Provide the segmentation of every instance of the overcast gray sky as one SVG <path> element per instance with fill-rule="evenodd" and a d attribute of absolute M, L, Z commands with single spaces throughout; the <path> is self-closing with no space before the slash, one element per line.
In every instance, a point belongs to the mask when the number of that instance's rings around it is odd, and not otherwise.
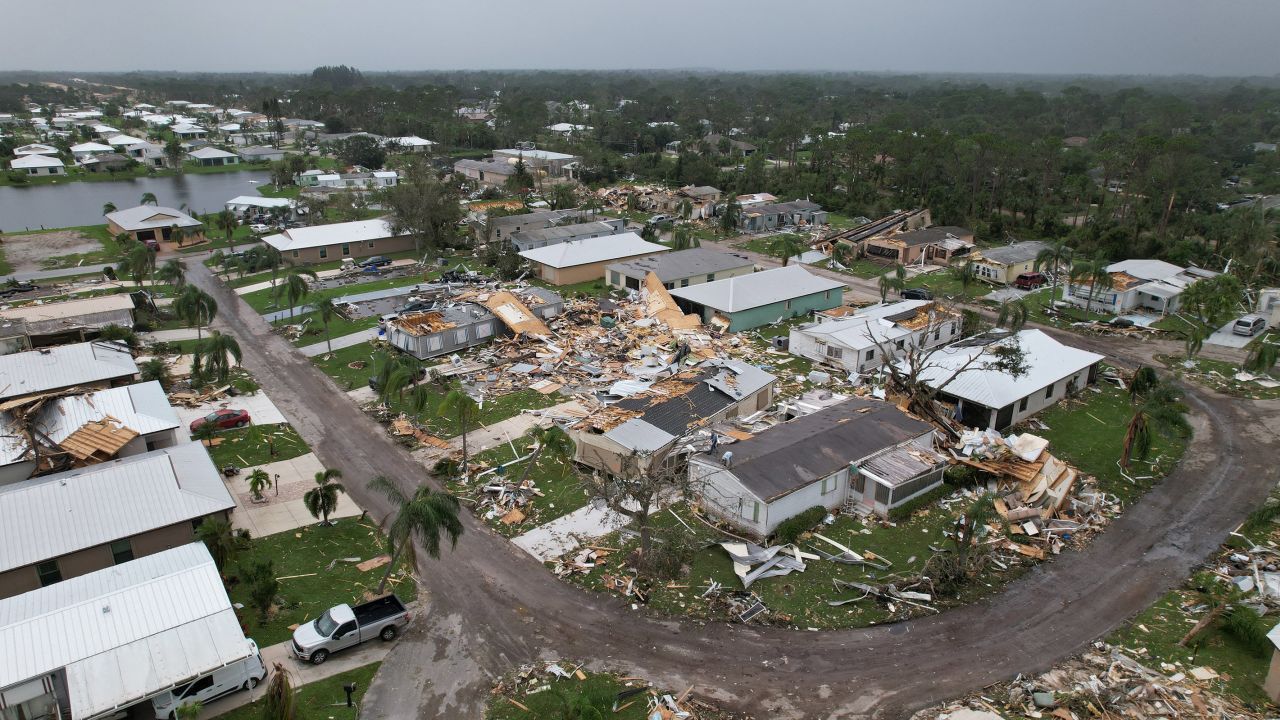
<path fill-rule="evenodd" d="M 8 31 L 0 45 L 0 69 L 251 71 L 305 71 L 322 64 L 349 64 L 364 70 L 535 68 L 589 69 L 704 68 L 735 70 L 842 70 L 846 71 L 1256 75 L 1280 74 L 1280 53 L 1273 36 L 1280 23 L 1280 2 L 1269 0 L 778 0 L 646 0 L 638 3 L 615 0 L 298 0 L 224 0 L 203 4 L 165 0 L 116 0 L 91 10 L 76 3 L 61 9 L 48 3 L 0 0 Z M 20 28 L 53 28 L 53 32 L 22 32 Z"/>

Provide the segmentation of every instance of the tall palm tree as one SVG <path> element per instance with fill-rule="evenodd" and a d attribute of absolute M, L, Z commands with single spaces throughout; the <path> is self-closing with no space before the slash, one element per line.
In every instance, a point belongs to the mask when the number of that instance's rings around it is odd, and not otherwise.
<path fill-rule="evenodd" d="M 305 267 L 291 266 L 282 284 L 276 288 L 277 300 L 282 294 L 289 305 L 289 316 L 292 321 L 294 317 L 295 308 L 309 295 L 310 287 L 307 278 L 316 279 L 315 271 Z"/>
<path fill-rule="evenodd" d="M 1049 268 L 1052 274 L 1052 280 L 1050 300 L 1051 308 L 1056 300 L 1057 290 L 1061 266 L 1070 264 L 1074 250 L 1066 244 L 1066 239 L 1060 239 L 1053 242 L 1038 253 L 1034 267 L 1036 271 L 1040 271 L 1043 267 Z"/>
<path fill-rule="evenodd" d="M 461 432 L 463 456 L 462 461 L 462 472 L 464 481 L 469 478 L 469 458 L 467 434 L 469 425 L 478 413 L 479 407 L 475 400 L 469 395 L 459 388 L 454 388 L 447 393 L 441 402 L 437 412 L 441 414 L 455 417 L 459 424 Z"/>
<path fill-rule="evenodd" d="M 321 520 L 322 525 L 330 525 L 329 515 L 337 509 L 338 501 L 338 495 L 345 492 L 344 486 L 334 481 L 342 476 L 342 472 L 334 467 L 315 473 L 314 480 L 316 486 L 306 492 L 303 498 L 306 508 L 313 516 Z"/>
<path fill-rule="evenodd" d="M 731 200 L 722 207 L 722 211 L 720 217 L 721 230 L 726 234 L 733 232 L 736 228 L 738 223 L 741 211 L 741 207 L 735 200 Z"/>
<path fill-rule="evenodd" d="M 1181 402 L 1181 394 L 1175 387 L 1161 383 L 1146 390 L 1128 425 L 1123 441 L 1120 465 L 1127 469 L 1133 457 L 1143 461 L 1149 456 L 1153 446 L 1153 431 L 1167 437 L 1175 435 L 1184 437 L 1190 434 L 1191 426 L 1186 418 L 1187 406 Z"/>
<path fill-rule="evenodd" d="M 158 205 L 158 201 L 154 193 L 146 192 L 142 194 L 140 201 L 140 205 L 145 205 L 149 204 L 154 205 Z"/>
<path fill-rule="evenodd" d="M 1009 300 L 1001 303 L 996 322 L 997 327 L 1007 327 L 1012 332 L 1016 333 L 1024 327 L 1029 317 L 1029 309 L 1023 300 Z"/>
<path fill-rule="evenodd" d="M 425 485 L 420 485 L 411 497 L 405 496 L 393 482 L 384 476 L 378 476 L 368 483 L 368 488 L 385 496 L 395 505 L 394 517 L 387 531 L 387 540 L 391 557 L 377 591 L 379 595 L 383 593 L 388 580 L 400 561 L 407 555 L 413 555 L 413 542 L 415 538 L 433 559 L 439 559 L 442 534 L 448 538 L 451 548 L 456 547 L 457 540 L 463 534 L 463 525 L 459 517 L 460 506 L 456 497 L 447 493 L 435 492 Z"/>
<path fill-rule="evenodd" d="M 787 266 L 791 258 L 800 254 L 803 250 L 803 246 L 793 235 L 787 234 L 783 234 L 776 237 L 769 245 L 770 253 L 781 260 L 784 267 Z"/>
<path fill-rule="evenodd" d="M 242 356 L 241 349 L 237 341 L 233 336 L 222 333 L 216 330 L 212 330 L 209 337 L 201 341 L 197 345 L 195 353 L 201 360 L 203 368 L 220 382 L 225 382 L 233 365 L 237 365 L 241 362 Z"/>
<path fill-rule="evenodd" d="M 116 271 L 119 275 L 127 276 L 140 287 L 143 280 L 154 271 L 155 263 L 155 252 L 142 243 L 135 243 L 126 253 L 124 258 L 117 264 Z"/>
<path fill-rule="evenodd" d="M 185 285 L 175 300 L 173 306 L 177 314 L 197 329 L 198 341 L 201 337 L 201 328 L 212 321 L 217 314 L 218 308 L 216 300 L 210 295 L 194 285 Z"/>
<path fill-rule="evenodd" d="M 117 211 L 117 206 L 109 201 L 103 204 L 102 210 L 102 214 L 106 215 Z"/>
<path fill-rule="evenodd" d="M 218 568 L 223 569 L 234 562 L 235 558 L 248 549 L 250 536 L 247 530 L 233 528 L 229 520 L 207 516 L 195 529 L 195 538 L 204 543 Z"/>
<path fill-rule="evenodd" d="M 525 434 L 529 439 L 536 444 L 536 448 L 526 464 L 517 486 L 522 485 L 534 467 L 544 455 L 555 462 L 566 464 L 573 456 L 575 444 L 568 434 L 557 425 L 552 425 L 546 428 L 536 425 Z"/>
<path fill-rule="evenodd" d="M 878 287 L 882 303 L 887 302 L 887 296 L 890 290 L 895 290 L 900 293 L 906 286 L 906 274 L 905 267 L 900 263 L 895 265 L 893 274 L 886 273 L 880 276 L 878 280 Z"/>
<path fill-rule="evenodd" d="M 234 213 L 228 209 L 224 209 L 215 216 L 215 226 L 222 231 L 228 241 L 229 247 L 234 251 L 234 234 L 239 225 L 239 223 Z"/>
<path fill-rule="evenodd" d="M 328 353 L 332 353 L 331 335 L 329 331 L 329 324 L 338 314 L 338 308 L 331 297 L 323 297 L 312 302 L 309 306 L 310 310 L 317 313 L 325 332 L 326 338 L 326 344 Z"/>
<path fill-rule="evenodd" d="M 1103 293 L 1113 288 L 1113 279 L 1108 269 L 1110 261 L 1099 253 L 1094 259 L 1090 267 L 1090 274 L 1089 279 L 1091 286 L 1090 296 L 1087 300 L 1086 314 L 1089 310 L 1090 305 L 1095 296 L 1100 298 Z"/>
<path fill-rule="evenodd" d="M 184 288 L 186 266 L 184 262 L 175 258 L 166 261 L 156 272 L 155 276 L 157 280 L 163 283 L 171 285 L 180 290 Z"/>

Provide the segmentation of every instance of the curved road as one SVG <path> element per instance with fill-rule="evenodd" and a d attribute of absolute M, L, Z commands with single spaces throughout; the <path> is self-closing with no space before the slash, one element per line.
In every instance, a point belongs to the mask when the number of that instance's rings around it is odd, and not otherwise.
<path fill-rule="evenodd" d="M 1190 568 L 1207 557 L 1276 483 L 1276 427 L 1280 427 L 1280 402 L 1248 402 L 1188 387 L 1196 434 L 1180 466 L 1081 551 L 1065 554 L 1033 570 L 987 601 L 924 619 L 860 630 L 813 633 L 734 625 L 681 622 L 633 610 L 621 599 L 586 593 L 555 578 L 539 564 L 468 515 L 465 535 L 454 552 L 420 562 L 419 576 L 431 608 L 391 652 L 364 701 L 364 716 L 374 718 L 480 718 L 493 678 L 536 658 L 588 659 L 590 668 L 615 668 L 676 690 L 696 684 L 698 692 L 761 718 L 901 718 L 918 709 L 1023 672 L 1040 671 L 1081 650 L 1182 580 Z M 364 488 L 363 481 L 380 474 L 397 479 L 406 489 L 428 480 L 423 469 L 325 377 L 202 266 L 193 262 L 189 280 L 214 295 L 223 311 L 216 323 L 239 336 L 246 366 L 327 466 L 342 469 L 349 493 L 377 519 L 387 515 L 387 502 Z M 1071 341 L 1129 363 L 1142 362 L 1159 343 L 1071 336 Z"/>

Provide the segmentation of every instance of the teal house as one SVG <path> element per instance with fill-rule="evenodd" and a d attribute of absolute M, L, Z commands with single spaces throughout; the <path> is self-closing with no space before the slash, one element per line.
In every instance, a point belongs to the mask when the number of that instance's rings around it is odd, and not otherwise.
<path fill-rule="evenodd" d="M 790 266 L 673 289 L 669 292 L 684 312 L 700 315 L 705 323 L 732 332 L 744 331 L 785 319 L 840 306 L 843 301 L 844 283 L 812 274 L 799 264 Z"/>

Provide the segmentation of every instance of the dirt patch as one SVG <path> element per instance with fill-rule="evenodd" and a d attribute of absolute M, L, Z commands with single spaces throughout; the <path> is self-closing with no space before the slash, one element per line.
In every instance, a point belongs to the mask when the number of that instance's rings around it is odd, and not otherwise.
<path fill-rule="evenodd" d="M 57 256 L 95 252 L 103 250 L 101 242 L 95 238 L 75 230 L 61 230 L 48 232 L 7 236 L 3 244 L 5 258 L 13 267 L 14 272 L 38 271 L 46 268 L 45 261 Z"/>

